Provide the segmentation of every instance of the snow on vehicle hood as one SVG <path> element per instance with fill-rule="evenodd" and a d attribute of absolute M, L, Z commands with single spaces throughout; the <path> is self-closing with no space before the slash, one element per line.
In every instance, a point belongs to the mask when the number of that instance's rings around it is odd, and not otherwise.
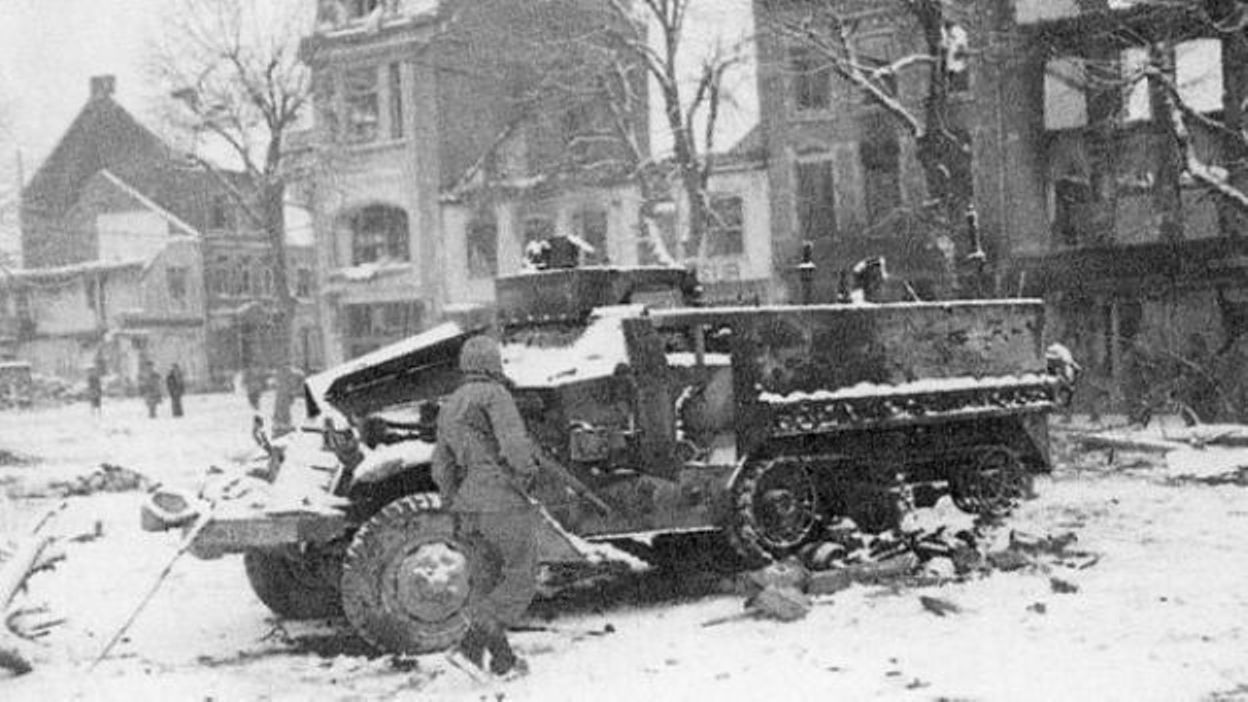
<path fill-rule="evenodd" d="M 329 406 L 334 406 L 334 396 L 351 392 L 357 384 L 361 385 L 371 382 L 384 382 L 388 376 L 421 364 L 421 357 L 446 345 L 453 345 L 482 330 L 455 322 L 446 322 L 422 333 L 391 344 L 312 376 L 305 381 L 305 391 L 315 406 L 315 410 L 310 409 L 309 416 L 315 416 Z"/>
<path fill-rule="evenodd" d="M 551 346 L 521 343 L 505 343 L 502 347 L 504 375 L 518 387 L 550 387 L 612 375 L 621 364 L 628 364 L 627 346 L 623 329 L 623 320 L 644 315 L 645 307 L 641 305 L 622 305 L 599 308 L 595 310 L 586 327 L 571 343 L 563 346 Z"/>

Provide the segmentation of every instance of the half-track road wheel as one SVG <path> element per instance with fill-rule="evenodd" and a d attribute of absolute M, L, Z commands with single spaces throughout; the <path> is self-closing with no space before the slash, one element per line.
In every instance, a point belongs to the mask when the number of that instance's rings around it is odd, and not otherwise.
<path fill-rule="evenodd" d="M 457 538 L 453 514 L 440 510 L 436 495 L 416 494 L 400 498 L 385 506 L 358 530 L 347 552 L 341 581 L 343 613 L 361 637 L 381 650 L 396 653 L 419 654 L 445 649 L 458 641 L 468 625 L 464 610 L 468 602 L 470 589 L 470 550 L 468 544 Z"/>
<path fill-rule="evenodd" d="M 809 461 L 798 458 L 783 456 L 747 462 L 730 487 L 734 511 L 728 533 L 732 545 L 750 563 L 763 563 L 791 554 L 817 533 L 820 522 L 817 488 L 809 469 Z"/>
<path fill-rule="evenodd" d="M 303 549 L 293 546 L 271 549 L 252 549 L 244 552 L 244 565 L 249 582 L 256 595 L 271 611 L 285 619 L 302 620 L 334 617 L 341 613 L 339 582 L 343 561 L 342 551 L 331 546 L 311 546 Z"/>
<path fill-rule="evenodd" d="M 997 515 L 1009 510 L 1015 502 L 1027 496 L 1031 490 L 1031 477 L 1017 452 L 1005 446 L 987 446 L 975 450 L 968 460 L 955 468 L 950 481 L 951 495 L 956 506 L 967 512 L 987 516 Z"/>

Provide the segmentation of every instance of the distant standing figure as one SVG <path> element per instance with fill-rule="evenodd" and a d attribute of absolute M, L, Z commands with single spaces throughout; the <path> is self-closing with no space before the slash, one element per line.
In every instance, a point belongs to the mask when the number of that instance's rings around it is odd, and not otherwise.
<path fill-rule="evenodd" d="M 142 368 L 140 382 L 140 391 L 147 406 L 150 418 L 156 418 L 156 409 L 160 402 L 162 397 L 160 386 L 162 380 L 152 364 L 148 362 Z"/>
<path fill-rule="evenodd" d="M 173 363 L 165 379 L 167 391 L 171 401 L 171 409 L 173 417 L 183 417 L 183 411 L 182 399 L 185 389 L 183 374 L 178 363 Z"/>
<path fill-rule="evenodd" d="M 249 367 L 244 370 L 243 377 L 243 383 L 247 396 L 249 404 L 253 409 L 258 410 L 261 395 L 265 387 L 266 383 L 264 375 L 252 367 Z"/>
<path fill-rule="evenodd" d="M 102 389 L 102 378 L 100 370 L 97 366 L 93 365 L 88 369 L 87 376 L 87 393 L 92 413 L 98 415 L 101 411 L 103 390 Z"/>

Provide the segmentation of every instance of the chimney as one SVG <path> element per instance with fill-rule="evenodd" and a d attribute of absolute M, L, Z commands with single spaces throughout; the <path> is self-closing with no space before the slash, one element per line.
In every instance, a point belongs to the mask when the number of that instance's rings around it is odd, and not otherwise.
<path fill-rule="evenodd" d="M 99 75 L 90 78 L 90 96 L 92 100 L 110 97 L 114 94 L 116 85 L 116 79 L 114 75 Z"/>

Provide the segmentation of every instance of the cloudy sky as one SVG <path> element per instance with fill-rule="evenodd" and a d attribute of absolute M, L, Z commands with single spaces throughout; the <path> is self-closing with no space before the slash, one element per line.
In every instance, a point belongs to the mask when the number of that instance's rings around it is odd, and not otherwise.
<path fill-rule="evenodd" d="M 3 210 L 3 194 L 12 190 L 16 180 L 16 164 L 20 153 L 27 178 L 38 167 L 87 99 L 89 77 L 109 73 L 118 76 L 118 100 L 141 119 L 149 120 L 158 95 L 145 81 L 143 65 L 152 38 L 159 27 L 159 13 L 168 0 L 0 0 L 0 210 Z M 705 47 L 719 37 L 729 42 L 750 35 L 749 0 L 695 0 L 689 24 L 690 43 L 687 57 L 695 61 Z M 757 107 L 754 99 L 753 74 L 748 68 L 732 76 L 731 83 L 738 107 L 726 116 L 719 148 L 725 148 L 742 135 L 756 119 Z M 0 211 L 0 232 L 13 221 Z M 661 149 L 666 140 L 656 133 L 655 146 Z"/>

